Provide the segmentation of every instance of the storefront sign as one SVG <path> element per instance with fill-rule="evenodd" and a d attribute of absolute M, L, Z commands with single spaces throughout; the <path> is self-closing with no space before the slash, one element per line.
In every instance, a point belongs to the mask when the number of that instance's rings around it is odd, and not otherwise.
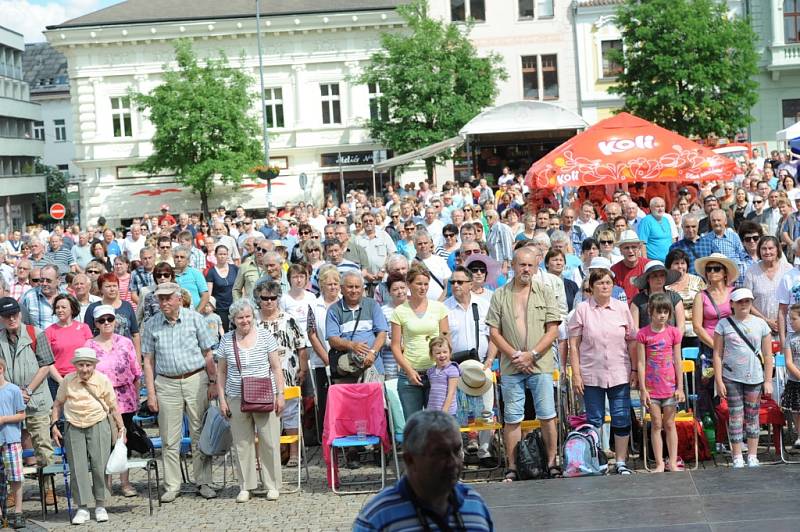
<path fill-rule="evenodd" d="M 359 152 L 325 153 L 321 155 L 321 167 L 327 167 L 350 166 L 369 165 L 373 165 L 373 151 L 362 151 Z"/>

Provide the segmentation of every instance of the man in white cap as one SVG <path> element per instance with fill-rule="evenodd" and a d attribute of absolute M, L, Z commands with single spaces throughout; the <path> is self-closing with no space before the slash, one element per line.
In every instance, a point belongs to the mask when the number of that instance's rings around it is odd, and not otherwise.
<path fill-rule="evenodd" d="M 165 494 L 161 497 L 161 502 L 173 502 L 180 494 L 181 479 L 179 457 L 184 413 L 188 418 L 193 451 L 194 477 L 200 496 L 208 499 L 216 497 L 216 493 L 209 485 L 211 481 L 211 460 L 196 449 L 202 427 L 202 418 L 210 400 L 216 397 L 216 371 L 212 348 L 216 341 L 200 314 L 182 306 L 181 286 L 172 282 L 159 284 L 154 294 L 158 297 L 161 312 L 148 319 L 142 338 L 143 366 L 147 391 L 147 403 L 150 410 L 158 413 L 159 430 L 163 445 Z"/>
<path fill-rule="evenodd" d="M 641 257 L 641 241 L 635 231 L 631 230 L 625 230 L 620 236 L 617 245 L 623 257 L 623 259 L 612 266 L 611 270 L 614 275 L 614 279 L 615 285 L 623 287 L 629 302 L 638 294 L 639 290 L 633 283 L 633 279 L 641 274 L 649 260 L 645 257 Z"/>

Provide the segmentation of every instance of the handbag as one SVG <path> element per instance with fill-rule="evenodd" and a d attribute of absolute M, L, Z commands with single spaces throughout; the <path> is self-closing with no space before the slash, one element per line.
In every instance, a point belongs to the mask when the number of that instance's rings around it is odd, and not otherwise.
<path fill-rule="evenodd" d="M 275 407 L 274 400 L 274 393 L 271 377 L 247 377 L 241 376 L 241 395 L 240 412 L 245 412 L 266 413 L 273 412 Z M 233 346 L 237 368 L 240 374 L 242 373 L 238 346 L 235 333 L 233 335 Z"/>
<path fill-rule="evenodd" d="M 348 356 L 349 352 L 336 349 L 331 347 L 328 353 L 330 373 L 332 377 L 339 377 L 350 376 L 339 373 L 339 359 L 343 356 Z M 356 322 L 350 337 L 350 341 L 352 341 L 360 321 L 362 308 L 359 308 L 356 318 Z"/>
<path fill-rule="evenodd" d="M 479 323 L 478 308 L 476 303 L 472 303 L 473 318 L 475 323 L 475 346 L 474 348 L 453 353 L 452 357 L 452 361 L 460 364 L 467 360 L 471 360 L 480 361 L 478 352 L 479 342 Z"/>

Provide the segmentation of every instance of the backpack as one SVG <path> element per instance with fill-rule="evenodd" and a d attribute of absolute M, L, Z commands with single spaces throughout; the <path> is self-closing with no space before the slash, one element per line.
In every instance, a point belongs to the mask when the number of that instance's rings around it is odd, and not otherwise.
<path fill-rule="evenodd" d="M 677 453 L 684 461 L 690 461 L 695 459 L 693 423 L 696 425 L 698 432 L 698 452 L 700 461 L 710 460 L 712 458 L 709 443 L 700 420 L 694 419 L 690 421 L 676 421 L 675 423 L 678 436 L 678 446 Z"/>
<path fill-rule="evenodd" d="M 198 444 L 198 448 L 200 452 L 207 456 L 223 456 L 230 450 L 232 442 L 232 438 L 229 420 L 222 414 L 218 406 L 214 405 L 210 405 L 203 417 L 203 425 Z"/>
<path fill-rule="evenodd" d="M 36 331 L 33 325 L 27 324 L 26 325 L 27 332 L 31 340 L 31 347 L 34 353 L 36 352 L 37 346 L 37 342 Z"/>
<path fill-rule="evenodd" d="M 563 444 L 564 477 L 596 476 L 603 475 L 607 472 L 607 459 L 601 448 L 600 437 L 595 427 L 589 424 L 584 424 L 569 432 Z"/>
<path fill-rule="evenodd" d="M 519 441 L 515 449 L 515 456 L 517 475 L 519 480 L 529 480 L 547 478 L 547 463 L 541 431 L 537 429 L 528 433 L 525 438 Z"/>

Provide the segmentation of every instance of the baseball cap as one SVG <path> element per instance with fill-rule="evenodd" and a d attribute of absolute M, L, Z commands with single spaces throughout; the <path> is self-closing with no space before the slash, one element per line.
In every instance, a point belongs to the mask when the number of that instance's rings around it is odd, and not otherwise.
<path fill-rule="evenodd" d="M 733 291 L 730 296 L 730 301 L 737 302 L 744 299 L 748 299 L 753 300 L 754 296 L 751 290 L 747 288 L 740 288 Z"/>
<path fill-rule="evenodd" d="M 4 297 L 0 299 L 0 316 L 6 316 L 6 317 L 14 315 L 20 312 L 20 307 L 18 303 L 14 298 L 10 297 Z"/>
<path fill-rule="evenodd" d="M 154 293 L 156 296 L 165 295 L 172 295 L 181 293 L 181 287 L 176 283 L 169 282 L 158 285 Z"/>

